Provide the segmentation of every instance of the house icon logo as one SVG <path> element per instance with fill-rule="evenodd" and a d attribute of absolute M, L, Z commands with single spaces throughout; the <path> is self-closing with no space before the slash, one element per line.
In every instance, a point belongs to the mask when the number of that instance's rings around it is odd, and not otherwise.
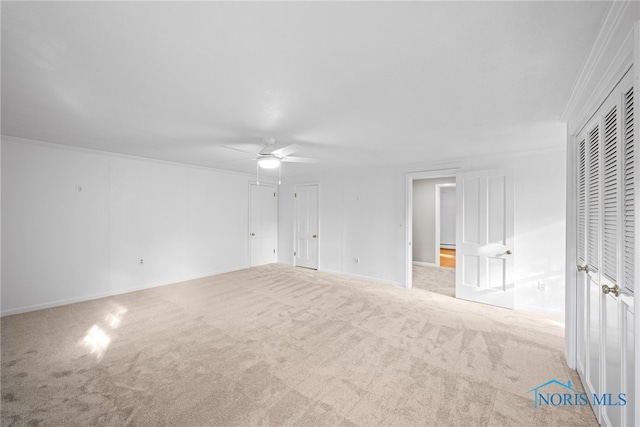
<path fill-rule="evenodd" d="M 528 393 L 534 393 L 534 408 L 538 408 L 540 401 L 541 390 L 546 387 L 554 384 L 564 388 L 569 391 L 576 393 L 578 391 L 573 388 L 570 380 L 565 384 L 555 379 L 552 379 L 528 391 Z"/>

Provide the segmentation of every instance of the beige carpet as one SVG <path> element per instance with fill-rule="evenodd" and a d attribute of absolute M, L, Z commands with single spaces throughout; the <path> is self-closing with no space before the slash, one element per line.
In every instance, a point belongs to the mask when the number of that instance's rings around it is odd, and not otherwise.
<path fill-rule="evenodd" d="M 455 269 L 443 267 L 413 265 L 413 280 L 412 287 L 416 289 L 421 289 L 437 293 L 446 296 L 455 297 Z"/>
<path fill-rule="evenodd" d="M 588 407 L 542 407 L 535 410 L 529 390 L 551 379 L 569 380 L 580 388 L 579 379 L 563 362 L 563 328 L 544 318 L 467 302 L 420 290 L 410 290 L 281 265 L 271 265 L 139 292 L 3 318 L 1 328 L 2 425 L 99 426 L 242 426 L 265 425 L 325 426 L 350 425 L 373 426 L 493 426 L 536 425 L 581 426 L 598 425 Z"/>

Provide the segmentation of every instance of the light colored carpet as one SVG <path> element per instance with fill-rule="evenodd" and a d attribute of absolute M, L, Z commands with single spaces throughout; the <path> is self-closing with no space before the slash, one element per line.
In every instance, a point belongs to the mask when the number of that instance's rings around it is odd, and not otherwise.
<path fill-rule="evenodd" d="M 427 266 L 413 265 L 413 280 L 412 287 L 416 289 L 421 289 L 437 293 L 446 296 L 455 297 L 455 269 L 443 267 Z"/>
<path fill-rule="evenodd" d="M 2 425 L 100 426 L 242 426 L 265 425 L 325 426 L 349 425 L 372 426 L 405 426 L 536 425 L 581 426 L 598 425 L 588 407 L 542 407 L 535 410 L 529 390 L 551 379 L 570 380 L 580 388 L 579 378 L 566 367 L 563 355 L 563 328 L 544 318 L 467 302 L 420 290 L 408 290 L 324 273 L 279 265 L 271 265 L 108 298 L 2 318 Z"/>

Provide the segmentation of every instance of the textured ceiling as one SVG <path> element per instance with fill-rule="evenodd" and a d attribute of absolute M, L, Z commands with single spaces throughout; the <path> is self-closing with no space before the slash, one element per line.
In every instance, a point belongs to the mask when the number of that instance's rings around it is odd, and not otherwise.
<path fill-rule="evenodd" d="M 254 149 L 263 137 L 276 137 L 278 147 L 295 142 L 303 147 L 296 155 L 321 159 L 319 165 L 285 164 L 283 176 L 310 172 L 407 164 L 556 146 L 565 126 L 558 121 L 579 72 L 610 4 L 599 2 L 61 2 L 2 2 L 2 135 L 232 170 L 254 172 L 253 155 L 224 147 Z"/>

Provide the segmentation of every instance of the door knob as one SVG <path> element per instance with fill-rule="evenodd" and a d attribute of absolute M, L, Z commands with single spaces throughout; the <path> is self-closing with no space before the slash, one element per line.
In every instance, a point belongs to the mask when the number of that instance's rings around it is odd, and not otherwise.
<path fill-rule="evenodd" d="M 250 233 L 251 236 L 255 236 L 255 233 Z"/>
<path fill-rule="evenodd" d="M 507 255 L 511 255 L 513 253 L 512 250 L 508 250 L 504 253 Z"/>
<path fill-rule="evenodd" d="M 317 238 L 317 234 L 316 236 L 315 234 L 311 237 L 316 238 Z"/>
<path fill-rule="evenodd" d="M 582 271 L 587 272 L 589 271 L 588 266 L 589 265 L 580 266 L 579 264 L 577 267 L 577 271 Z"/>
<path fill-rule="evenodd" d="M 612 294 L 617 297 L 619 296 L 619 289 L 618 285 L 614 285 L 613 287 L 610 287 L 606 285 L 602 285 L 602 292 L 605 294 L 613 293 Z"/>

